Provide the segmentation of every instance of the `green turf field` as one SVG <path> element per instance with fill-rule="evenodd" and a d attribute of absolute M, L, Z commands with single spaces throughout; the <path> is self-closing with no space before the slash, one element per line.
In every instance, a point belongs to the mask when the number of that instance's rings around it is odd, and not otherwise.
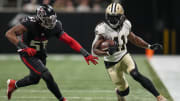
<path fill-rule="evenodd" d="M 54 55 L 56 56 L 49 56 L 48 59 L 47 66 L 53 75 L 59 86 L 64 96 L 68 98 L 69 101 L 117 101 L 116 96 L 114 90 L 115 86 L 112 83 L 104 67 L 102 59 L 100 59 L 100 63 L 97 66 L 91 65 L 88 66 L 82 56 L 72 56 L 68 55 L 62 56 Z M 14 60 L 18 57 L 12 56 L 6 56 L 2 58 L 2 56 L 0 56 L 1 57 L 0 64 L 0 101 L 7 101 L 6 92 L 6 81 L 8 78 L 12 78 L 16 80 L 20 79 L 26 75 L 28 74 L 28 70 L 20 60 Z M 35 85 L 23 88 L 18 89 L 14 94 L 13 92 L 12 100 L 10 101 L 58 101 L 47 89 L 45 84 L 43 80 L 41 80 L 41 82 L 37 85 Z M 170 100 L 168 101 L 173 101 L 165 88 L 146 60 L 145 57 L 141 56 L 134 56 L 139 68 L 139 71 L 151 79 L 160 92 Z M 156 101 L 156 99 L 149 93 L 145 90 L 136 82 L 129 76 L 127 76 L 130 87 L 130 93 L 128 97 L 127 96 L 127 101 Z"/>

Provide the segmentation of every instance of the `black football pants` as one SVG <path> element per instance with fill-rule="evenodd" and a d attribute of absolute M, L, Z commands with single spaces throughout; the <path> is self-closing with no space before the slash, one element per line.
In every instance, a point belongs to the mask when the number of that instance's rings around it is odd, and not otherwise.
<path fill-rule="evenodd" d="M 57 85 L 48 69 L 47 69 L 45 65 L 46 65 L 46 58 L 42 59 L 36 57 L 22 56 L 21 57 L 21 58 L 23 62 L 28 68 L 30 70 L 30 74 L 22 79 L 17 81 L 16 84 L 17 88 L 21 87 L 30 86 L 28 85 L 38 84 L 41 78 L 45 81 L 48 88 L 56 97 L 56 98 L 60 100 L 59 101 L 63 98 L 61 93 Z"/>

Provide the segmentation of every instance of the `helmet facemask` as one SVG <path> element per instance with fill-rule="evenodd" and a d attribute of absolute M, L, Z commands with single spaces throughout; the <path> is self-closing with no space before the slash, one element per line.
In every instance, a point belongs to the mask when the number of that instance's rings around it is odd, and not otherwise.
<path fill-rule="evenodd" d="M 39 20 L 41 20 L 41 26 L 42 26 L 48 29 L 53 29 L 55 27 L 56 23 L 56 17 L 57 19 L 56 15 L 52 15 L 48 17 L 43 17 Z"/>
<path fill-rule="evenodd" d="M 106 19 L 109 24 L 112 28 L 117 28 L 120 24 L 120 19 L 121 15 L 114 15 L 106 14 Z"/>

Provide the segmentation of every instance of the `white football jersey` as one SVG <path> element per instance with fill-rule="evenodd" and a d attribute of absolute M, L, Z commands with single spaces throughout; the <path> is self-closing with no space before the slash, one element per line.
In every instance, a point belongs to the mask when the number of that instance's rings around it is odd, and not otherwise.
<path fill-rule="evenodd" d="M 119 43 L 119 51 L 115 52 L 113 55 L 105 56 L 104 55 L 104 60 L 107 61 L 112 62 L 116 62 L 120 60 L 127 52 L 126 43 L 127 45 L 128 40 L 127 38 L 131 30 L 131 24 L 129 20 L 125 20 L 123 24 L 121 29 L 118 31 L 115 30 L 110 27 L 107 23 L 103 22 L 97 25 L 95 29 L 95 34 L 96 32 L 95 38 L 92 45 L 93 48 L 93 46 L 98 39 L 99 35 L 101 35 L 107 40 L 113 40 Z M 95 55 L 93 52 L 92 50 L 92 54 Z"/>

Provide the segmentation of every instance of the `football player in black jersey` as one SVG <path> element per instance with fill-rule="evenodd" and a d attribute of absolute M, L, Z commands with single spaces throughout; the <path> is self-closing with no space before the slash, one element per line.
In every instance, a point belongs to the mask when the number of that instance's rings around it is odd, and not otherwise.
<path fill-rule="evenodd" d="M 15 80 L 10 80 L 10 79 L 7 81 L 8 85 L 7 93 L 8 99 L 10 99 L 13 92 L 15 90 L 18 88 L 27 86 L 35 84 L 38 84 L 41 78 L 46 82 L 48 88 L 55 96 L 59 101 L 67 101 L 62 95 L 52 75 L 49 71 L 46 66 L 46 46 L 48 42 L 48 39 L 55 36 L 56 37 L 67 44 L 74 50 L 78 52 L 81 52 L 89 66 L 89 61 L 96 65 L 97 63 L 96 59 L 97 60 L 98 58 L 93 56 L 86 51 L 78 42 L 71 37 L 65 32 L 63 30 L 61 22 L 58 20 L 56 14 L 51 6 L 47 5 L 42 5 L 37 8 L 36 13 L 37 15 L 34 17 L 27 17 L 19 24 L 13 27 L 6 32 L 6 36 L 12 44 L 13 43 L 16 47 L 17 45 L 18 52 L 20 55 L 20 57 L 24 64 L 29 68 L 30 72 L 30 74 L 22 79 L 17 81 Z M 18 37 L 22 37 L 20 41 Z"/>

